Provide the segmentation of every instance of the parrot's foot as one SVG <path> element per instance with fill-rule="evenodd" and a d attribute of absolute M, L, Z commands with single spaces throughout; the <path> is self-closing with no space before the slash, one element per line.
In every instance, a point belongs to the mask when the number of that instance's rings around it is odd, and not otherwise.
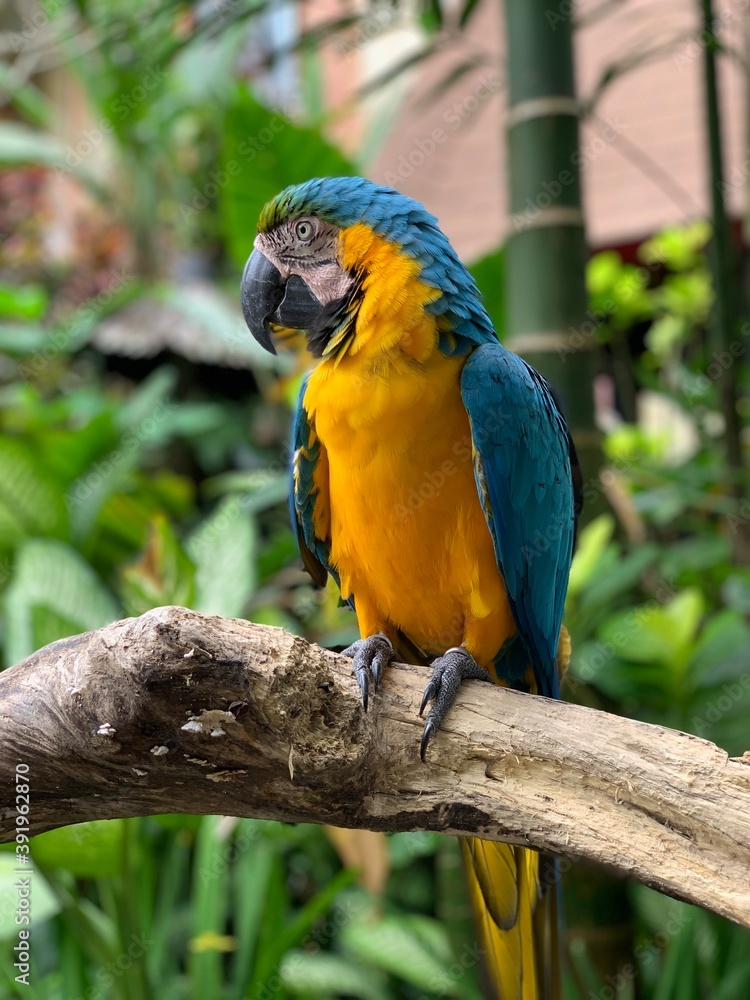
<path fill-rule="evenodd" d="M 384 634 L 380 633 L 369 637 L 358 640 L 342 651 L 344 655 L 353 658 L 353 670 L 361 690 L 364 710 L 367 711 L 368 705 L 370 679 L 372 679 L 373 690 L 377 690 L 378 684 L 384 668 L 395 658 L 394 646 Z"/>
<path fill-rule="evenodd" d="M 492 679 L 488 671 L 478 665 L 472 655 L 462 647 L 454 647 L 432 662 L 433 674 L 425 689 L 419 713 L 421 716 L 429 700 L 435 699 L 427 718 L 420 748 L 420 755 L 423 762 L 429 741 L 442 725 L 448 711 L 452 705 L 461 682 L 465 679 L 478 679 L 492 683 Z"/>

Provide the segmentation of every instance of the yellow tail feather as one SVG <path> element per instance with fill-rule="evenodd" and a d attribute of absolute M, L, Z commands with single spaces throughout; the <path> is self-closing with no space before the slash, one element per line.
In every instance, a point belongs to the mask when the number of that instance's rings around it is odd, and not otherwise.
<path fill-rule="evenodd" d="M 492 984 L 496 1000 L 560 1000 L 556 888 L 554 884 L 540 896 L 540 857 L 535 851 L 502 843 L 482 841 L 478 838 L 466 838 L 461 841 L 467 876 L 470 899 L 488 976 Z"/>

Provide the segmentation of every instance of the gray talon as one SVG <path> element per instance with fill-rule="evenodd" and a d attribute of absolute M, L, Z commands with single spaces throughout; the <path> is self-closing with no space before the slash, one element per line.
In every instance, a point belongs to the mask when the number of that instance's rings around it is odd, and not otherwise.
<path fill-rule="evenodd" d="M 488 671 L 478 665 L 471 654 L 463 648 L 454 647 L 432 662 L 433 674 L 425 689 L 419 713 L 421 717 L 427 702 L 434 698 L 434 703 L 427 717 L 420 748 L 420 758 L 424 761 L 427 747 L 432 736 L 439 730 L 454 700 L 462 680 L 469 679 L 476 679 L 492 683 L 492 679 Z"/>
<path fill-rule="evenodd" d="M 372 679 L 373 689 L 376 691 L 384 669 L 395 657 L 394 647 L 388 637 L 382 634 L 378 634 L 358 640 L 341 652 L 353 659 L 353 671 L 361 691 L 364 710 L 367 711 L 369 699 L 370 679 Z"/>

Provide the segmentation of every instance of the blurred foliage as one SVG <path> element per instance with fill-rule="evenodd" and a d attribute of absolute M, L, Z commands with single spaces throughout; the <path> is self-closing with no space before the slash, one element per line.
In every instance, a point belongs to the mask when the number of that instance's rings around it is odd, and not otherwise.
<path fill-rule="evenodd" d="M 338 604 L 334 587 L 318 592 L 300 568 L 286 510 L 287 473 L 281 460 L 298 379 L 291 367 L 248 350 L 239 374 L 165 346 L 148 358 L 104 354 L 95 337 L 103 322 L 133 306 L 172 306 L 225 346 L 238 340 L 237 284 L 261 204 L 282 186 L 318 174 L 355 170 L 320 129 L 319 114 L 281 113 L 238 67 L 249 36 L 261 68 L 265 6 L 75 3 L 55 6 L 55 37 L 88 96 L 94 128 L 67 147 L 53 133 L 55 105 L 31 79 L 18 84 L 10 102 L 19 120 L 0 122 L 0 228 L 6 236 L 0 249 L 0 642 L 6 667 L 48 642 L 166 603 L 279 625 L 325 645 L 343 644 L 357 636 L 354 618 Z M 430 834 L 388 837 L 388 878 L 378 891 L 363 889 L 322 828 L 211 817 L 163 816 L 83 824 L 34 838 L 34 941 L 30 1000 L 189 998 L 478 998 L 479 973 L 455 841 Z M 738 755 L 746 750 L 750 682 L 750 569 L 733 559 L 733 536 L 749 515 L 730 498 L 717 442 L 721 430 L 715 373 L 743 356 L 744 340 L 729 358 L 710 357 L 704 334 L 713 297 L 704 251 L 710 232 L 700 223 L 654 236 L 631 263 L 608 251 L 589 262 L 590 308 L 621 404 L 607 437 L 608 470 L 584 483 L 588 501 L 604 491 L 618 516 L 602 516 L 581 532 L 566 615 L 575 648 L 564 694 L 586 704 L 695 733 Z M 714 916 L 632 885 L 634 972 L 613 983 L 604 977 L 577 925 L 593 919 L 579 899 L 569 909 L 568 1000 L 615 991 L 621 996 L 730 999 L 750 994 L 747 933 Z M 53 218 L 45 193 L 52 178 L 89 200 L 67 259 L 48 254 L 45 234 Z M 504 330 L 500 249 L 472 268 L 499 333 Z M 12 945 L 18 928 L 0 920 L 0 991 L 15 996 Z M 426 53 L 447 21 L 446 4 L 419 4 Z M 666 405 L 676 424 L 655 427 L 638 416 L 644 387 Z M 0 888 L 13 885 L 11 855 L 0 852 Z M 217 292 L 213 306 L 189 282 L 195 272 Z M 450 14 L 465 25 L 478 5 L 470 0 Z M 314 49 L 307 47 L 305 69 L 315 76 Z M 675 426 L 687 444 L 674 451 Z"/>

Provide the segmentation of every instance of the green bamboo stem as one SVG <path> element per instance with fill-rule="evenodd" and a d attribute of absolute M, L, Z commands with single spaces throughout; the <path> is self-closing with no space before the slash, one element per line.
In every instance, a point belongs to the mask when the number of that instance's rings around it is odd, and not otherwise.
<path fill-rule="evenodd" d="M 575 99 L 571 18 L 549 18 L 550 7 L 547 0 L 505 0 L 508 54 L 509 117 L 507 135 L 509 186 L 510 234 L 506 246 L 505 288 L 508 334 L 506 344 L 544 374 L 560 396 L 584 469 L 584 479 L 592 480 L 600 464 L 599 436 L 594 423 L 593 387 L 596 339 L 594 322 L 588 318 L 585 279 L 586 246 L 580 187 L 578 123 L 579 106 Z"/>
<path fill-rule="evenodd" d="M 724 199 L 724 176 L 716 60 L 717 41 L 714 32 L 713 0 L 699 0 L 703 19 L 705 98 L 706 125 L 709 148 L 711 207 L 713 234 L 711 258 L 715 293 L 712 339 L 715 352 L 721 356 L 728 351 L 734 357 L 730 350 L 732 343 L 738 339 L 739 315 L 738 269 L 732 246 Z M 733 496 L 739 501 L 743 494 L 742 472 L 743 464 L 740 421 L 737 406 L 737 365 L 731 364 L 723 368 L 719 383 L 722 413 L 725 421 L 725 442 L 729 479 Z"/>

